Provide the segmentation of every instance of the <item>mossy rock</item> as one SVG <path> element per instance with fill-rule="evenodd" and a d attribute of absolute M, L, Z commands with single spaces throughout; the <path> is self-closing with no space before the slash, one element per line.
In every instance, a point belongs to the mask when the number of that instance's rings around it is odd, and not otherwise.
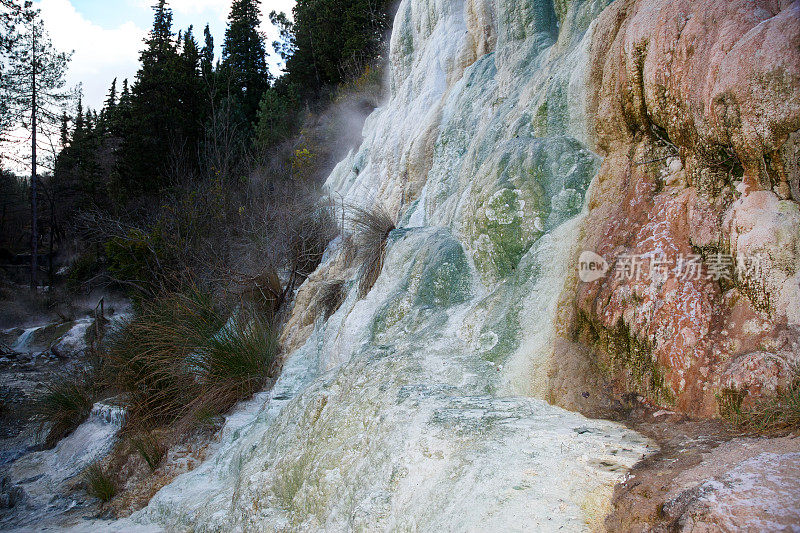
<path fill-rule="evenodd" d="M 72 321 L 55 324 L 50 324 L 37 329 L 33 331 L 27 343 L 29 348 L 35 350 L 45 350 L 57 342 L 61 338 L 69 332 L 76 323 Z"/>
<path fill-rule="evenodd" d="M 471 273 L 467 258 L 460 243 L 451 237 L 440 243 L 429 255 L 422 273 L 414 305 L 425 308 L 434 307 L 447 308 L 467 301 L 471 293 Z"/>
<path fill-rule="evenodd" d="M 578 214 L 582 208 L 587 188 L 599 165 L 599 159 L 576 140 L 565 137 L 545 138 L 519 137 L 504 143 L 496 148 L 497 155 L 480 170 L 473 187 L 474 207 L 470 213 L 466 212 L 470 246 L 476 267 L 486 281 L 491 282 L 506 278 L 515 271 L 520 260 L 534 242 L 548 231 Z"/>

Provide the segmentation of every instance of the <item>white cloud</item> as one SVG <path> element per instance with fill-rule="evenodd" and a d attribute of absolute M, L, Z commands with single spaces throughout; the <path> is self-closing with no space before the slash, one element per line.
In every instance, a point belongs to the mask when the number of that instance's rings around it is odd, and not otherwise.
<path fill-rule="evenodd" d="M 231 0 L 170 0 L 167 5 L 176 13 L 194 14 L 203 13 L 208 10 L 227 13 L 231 4 Z M 149 10 L 154 3 L 153 0 L 139 0 L 135 3 L 141 7 Z"/>
<path fill-rule="evenodd" d="M 221 14 L 226 18 L 233 0 L 169 0 L 168 5 L 174 13 L 189 14 L 196 14 L 203 13 L 207 11 L 213 11 Z M 279 11 L 285 11 L 287 15 L 291 15 L 291 10 L 295 3 L 295 0 L 267 0 L 261 3 L 261 12 L 266 15 L 272 10 Z M 136 4 L 149 9 L 152 5 L 154 0 L 138 0 Z"/>
<path fill-rule="evenodd" d="M 101 107 L 111 82 L 116 77 L 121 85 L 122 79 L 127 78 L 132 82 L 138 68 L 138 56 L 149 28 L 142 28 L 130 21 L 126 22 L 115 28 L 105 28 L 89 20 L 76 10 L 69 0 L 40 0 L 37 4 L 56 48 L 65 51 L 74 50 L 67 77 L 68 85 L 82 83 L 85 103 L 94 109 Z M 175 30 L 188 25 L 189 21 L 195 22 L 197 39 L 202 40 L 202 28 L 206 21 L 211 22 L 217 47 L 222 43 L 224 29 L 232 0 L 170 0 L 169 5 L 175 13 Z M 263 17 L 261 30 L 265 33 L 272 71 L 276 72 L 279 59 L 272 51 L 271 42 L 278 38 L 277 30 L 269 23 L 268 14 L 272 11 L 284 11 L 290 16 L 295 0 L 264 0 L 261 5 Z M 153 0 L 133 0 L 134 4 L 150 13 Z"/>
<path fill-rule="evenodd" d="M 68 0 L 41 0 L 38 4 L 47 29 L 56 48 L 65 51 L 74 50 L 67 77 L 68 84 L 75 85 L 82 83 L 86 105 L 97 109 L 101 107 L 111 82 L 116 76 L 120 82 L 126 77 L 132 80 L 138 68 L 138 56 L 147 30 L 136 26 L 133 22 L 127 22 L 113 29 L 106 29 L 84 18 Z"/>

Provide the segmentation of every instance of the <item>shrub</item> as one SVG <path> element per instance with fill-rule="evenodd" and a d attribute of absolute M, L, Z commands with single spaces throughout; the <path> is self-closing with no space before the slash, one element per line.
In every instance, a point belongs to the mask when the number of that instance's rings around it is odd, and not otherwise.
<path fill-rule="evenodd" d="M 142 285 L 148 280 L 155 280 L 160 271 L 162 260 L 159 256 L 157 235 L 137 229 L 130 229 L 125 236 L 116 236 L 105 242 L 105 253 L 108 259 L 108 270 L 111 276 L 120 283 L 129 284 L 144 292 Z"/>
<path fill-rule="evenodd" d="M 81 284 L 89 280 L 100 272 L 101 268 L 101 260 L 95 250 L 89 249 L 76 257 L 69 266 L 67 272 L 67 284 L 72 290 L 80 288 Z"/>
<path fill-rule="evenodd" d="M 358 207 L 350 207 L 351 215 L 350 220 L 354 238 L 354 243 L 356 250 L 356 260 L 359 265 L 359 294 L 362 298 L 371 290 L 381 271 L 385 256 L 386 242 L 391 231 L 395 229 L 395 221 L 382 204 L 378 204 L 369 209 Z"/>
<path fill-rule="evenodd" d="M 232 316 L 221 330 L 195 349 L 188 358 L 188 367 L 196 383 L 200 385 L 201 391 L 199 397 L 193 401 L 192 411 L 203 409 L 213 412 L 223 413 L 232 407 L 239 400 L 249 397 L 264 385 L 277 350 L 277 343 L 274 335 L 267 322 L 254 314 L 242 310 Z"/>
<path fill-rule="evenodd" d="M 143 305 L 141 313 L 110 335 L 106 354 L 107 368 L 118 389 L 127 395 L 130 403 L 128 421 L 138 427 L 149 428 L 163 426 L 177 421 L 186 422 L 196 419 L 200 411 L 223 413 L 240 400 L 254 393 L 264 384 L 278 349 L 268 322 L 254 313 L 242 310 L 229 316 L 214 308 L 211 297 L 198 292 L 184 294 L 172 294 Z"/>
<path fill-rule="evenodd" d="M 333 206 L 329 204 L 320 202 L 313 206 L 313 210 L 307 214 L 295 214 L 288 235 L 288 270 L 300 277 L 308 277 L 319 265 L 330 241 L 334 239 L 338 233 L 338 227 L 335 220 Z"/>
<path fill-rule="evenodd" d="M 255 308 L 258 312 L 262 314 L 271 322 L 275 319 L 282 304 L 286 297 L 285 289 L 276 268 L 270 266 L 253 276 L 244 279 L 239 282 L 242 288 L 239 294 L 247 303 Z"/>
<path fill-rule="evenodd" d="M 99 464 L 96 463 L 89 466 L 84 473 L 84 480 L 86 484 L 88 493 L 104 502 L 108 502 L 115 496 L 117 491 L 116 486 L 112 479 Z"/>
<path fill-rule="evenodd" d="M 47 433 L 44 439 L 45 448 L 52 448 L 62 438 L 68 435 L 84 421 L 90 413 L 96 397 L 97 391 L 96 387 L 91 384 L 91 376 L 84 373 L 63 377 L 45 385 L 45 391 L 33 404 L 33 416 L 40 424 L 40 430 L 47 428 Z"/>

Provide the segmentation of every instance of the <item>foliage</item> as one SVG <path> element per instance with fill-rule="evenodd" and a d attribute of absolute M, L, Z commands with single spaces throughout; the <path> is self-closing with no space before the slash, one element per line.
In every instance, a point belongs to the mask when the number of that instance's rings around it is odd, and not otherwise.
<path fill-rule="evenodd" d="M 263 35 L 259 32 L 260 16 L 259 0 L 235 0 L 231 6 L 222 51 L 222 60 L 221 67 L 242 106 L 248 125 L 254 123 L 262 96 L 269 86 L 271 78 L 266 61 L 267 56 Z"/>
<path fill-rule="evenodd" d="M 161 462 L 166 452 L 164 448 L 157 438 L 151 433 L 145 433 L 131 437 L 131 444 L 147 464 L 151 471 L 155 470 Z"/>
<path fill-rule="evenodd" d="M 111 477 L 103 468 L 100 464 L 95 463 L 89 466 L 84 472 L 84 481 L 86 484 L 88 493 L 104 502 L 108 502 L 116 495 L 117 491 L 116 485 Z"/>
<path fill-rule="evenodd" d="M 263 386 L 277 353 L 277 347 L 271 328 L 260 316 L 242 309 L 232 315 L 216 309 L 210 297 L 199 292 L 168 295 L 143 305 L 140 314 L 110 334 L 106 357 L 108 374 L 119 390 L 128 396 L 130 404 L 128 422 L 137 427 L 157 427 L 177 423 L 190 423 L 201 411 L 224 413 L 236 402 L 249 396 Z"/>
<path fill-rule="evenodd" d="M 740 429 L 760 433 L 767 433 L 786 430 L 795 430 L 800 428 L 800 371 L 795 370 L 792 380 L 786 388 L 780 391 L 773 397 L 748 402 L 746 391 L 730 389 L 725 389 L 717 395 L 720 413 L 723 418 Z"/>
<path fill-rule="evenodd" d="M 391 7 L 393 3 L 387 0 L 356 0 L 344 3 L 334 0 L 299 0 L 293 9 L 294 21 L 292 26 L 294 54 L 286 62 L 287 75 L 292 82 L 303 88 L 304 95 L 319 95 L 323 90 L 351 77 L 356 77 L 362 67 L 381 55 L 384 39 L 391 23 Z"/>
<path fill-rule="evenodd" d="M 61 117 L 57 109 L 73 95 L 65 89 L 65 74 L 72 54 L 59 52 L 53 47 L 38 11 L 31 8 L 29 2 L 21 3 L 4 1 L 0 13 L 1 30 L 0 45 L 0 128 L 0 136 L 8 128 L 16 126 L 31 131 L 33 125 L 30 121 L 33 111 L 38 119 L 37 132 L 47 137 L 53 135 Z M 40 148 L 47 148 L 46 142 Z"/>
<path fill-rule="evenodd" d="M 167 164 L 175 154 L 189 147 L 196 147 L 199 140 L 203 115 L 199 97 L 202 91 L 199 67 L 200 58 L 198 46 L 194 39 L 190 27 L 183 39 L 176 40 L 172 30 L 172 12 L 166 5 L 165 0 L 161 0 L 155 7 L 154 23 L 140 56 L 141 65 L 131 90 L 130 103 L 130 113 L 122 129 L 121 157 L 118 164 L 119 172 L 124 179 L 121 183 L 128 197 L 168 185 Z"/>
<path fill-rule="evenodd" d="M 317 299 L 317 313 L 322 315 L 326 320 L 337 311 L 344 301 L 347 295 L 346 283 L 342 280 L 332 280 L 334 281 L 325 282 L 320 289 Z"/>
<path fill-rule="evenodd" d="M 88 417 L 97 395 L 97 387 L 92 384 L 91 375 L 84 373 L 79 373 L 71 376 L 66 376 L 45 384 L 45 390 L 33 404 L 33 418 L 39 422 L 42 429 L 47 428 L 47 433 L 44 439 L 45 448 L 52 448 L 62 438 L 69 434 Z"/>
<path fill-rule="evenodd" d="M 113 237 L 105 243 L 105 253 L 108 263 L 108 271 L 114 280 L 128 287 L 132 287 L 142 295 L 153 294 L 166 286 L 172 280 L 170 276 L 178 269 L 174 266 L 176 259 L 171 256 L 158 225 L 148 231 L 135 228 L 129 229 L 126 234 Z"/>
<path fill-rule="evenodd" d="M 297 113 L 298 101 L 296 95 L 284 91 L 280 91 L 274 88 L 270 88 L 265 91 L 259 106 L 258 119 L 255 131 L 255 141 L 257 146 L 263 150 L 274 146 L 286 140 L 294 133 L 300 118 Z"/>

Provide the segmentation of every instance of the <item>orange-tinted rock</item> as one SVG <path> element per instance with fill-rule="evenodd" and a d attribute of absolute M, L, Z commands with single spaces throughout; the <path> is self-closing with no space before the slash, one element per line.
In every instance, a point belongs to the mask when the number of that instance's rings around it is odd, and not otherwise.
<path fill-rule="evenodd" d="M 621 392 L 634 391 L 659 404 L 670 405 L 683 412 L 711 417 L 717 410 L 715 395 L 724 387 L 747 388 L 752 394 L 773 393 L 787 382 L 800 338 L 800 208 L 790 192 L 797 188 L 796 131 L 800 129 L 800 2 L 734 0 L 714 2 L 631 0 L 613 3 L 598 19 L 592 46 L 589 113 L 594 117 L 595 149 L 605 157 L 589 203 L 590 211 L 583 228 L 582 249 L 596 251 L 610 263 L 608 276 L 576 288 L 582 341 L 594 344 L 600 364 L 612 375 Z"/>

